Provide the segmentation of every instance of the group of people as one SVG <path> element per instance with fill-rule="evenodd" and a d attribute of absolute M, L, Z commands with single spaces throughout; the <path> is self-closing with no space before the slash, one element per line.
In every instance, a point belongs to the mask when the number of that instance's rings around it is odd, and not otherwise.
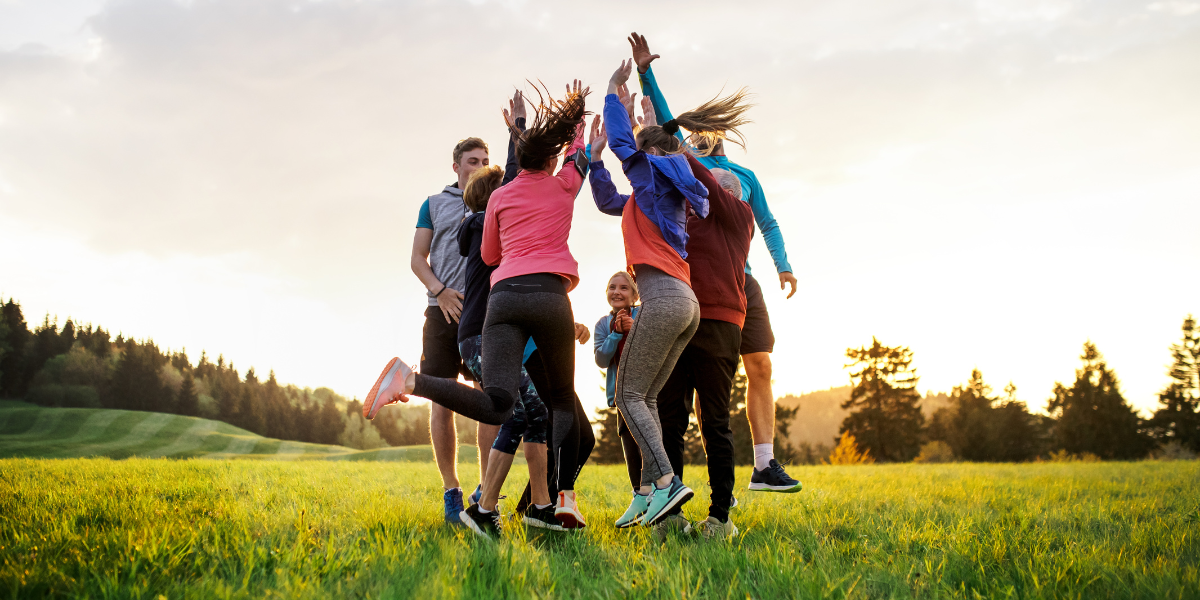
<path fill-rule="evenodd" d="M 762 291 L 746 262 L 755 225 L 761 230 L 789 299 L 797 288 L 781 235 L 753 172 L 725 158 L 725 141 L 745 146 L 739 127 L 748 122 L 744 89 L 673 116 L 650 68 L 655 58 L 643 36 L 630 36 L 633 53 L 611 76 L 601 113 L 593 118 L 585 144 L 587 88 L 575 80 L 560 101 L 541 93 L 529 119 L 524 97 L 518 91 L 502 112 L 510 132 L 506 168 L 490 165 L 486 142 L 467 138 L 453 148 L 453 168 L 459 180 L 421 205 L 411 266 L 428 291 L 419 373 L 397 358 L 391 359 L 364 400 L 364 417 L 373 418 L 382 407 L 414 395 L 431 400 L 430 435 L 444 486 L 445 519 L 489 538 L 501 534 L 500 491 L 523 440 L 530 481 L 516 508 L 527 526 L 563 531 L 585 527 L 574 485 L 594 446 L 595 436 L 574 387 L 575 347 L 593 337 L 587 326 L 575 322 L 568 294 L 579 284 L 578 266 L 567 245 L 575 200 L 587 176 L 597 209 L 621 219 L 627 267 L 609 279 L 605 295 L 612 310 L 595 324 L 593 345 L 597 365 L 607 370 L 606 390 L 609 406 L 615 406 L 633 498 L 615 527 L 652 526 L 661 532 L 677 529 L 723 540 L 738 534 L 728 512 L 735 506 L 734 445 L 729 423 L 732 383 L 741 359 L 748 377 L 747 402 L 755 459 L 749 490 L 795 492 L 802 486 L 773 457 L 774 403 L 770 386 L 773 337 Z M 693 525 L 681 515 L 681 506 L 695 495 L 682 481 L 685 434 L 693 404 L 701 427 L 711 490 L 708 518 Z M 480 484 L 465 500 L 457 475 L 454 412 L 478 421 Z M 606 148 L 615 155 L 634 193 L 619 194 L 602 159 Z M 642 96 L 640 117 L 627 83 L 636 65 Z"/>

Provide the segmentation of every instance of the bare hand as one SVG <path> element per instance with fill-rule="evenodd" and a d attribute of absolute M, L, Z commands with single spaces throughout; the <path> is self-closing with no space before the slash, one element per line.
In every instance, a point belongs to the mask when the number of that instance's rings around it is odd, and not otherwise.
<path fill-rule="evenodd" d="M 781 286 L 780 290 L 784 290 L 786 285 L 790 283 L 791 289 L 785 298 L 790 299 L 796 292 L 798 281 L 794 275 L 790 272 L 783 272 L 778 274 Z"/>
<path fill-rule="evenodd" d="M 601 160 L 600 156 L 606 146 L 606 130 L 602 123 L 600 115 L 596 115 L 593 119 L 589 138 L 590 154 L 590 161 L 597 162 Z"/>
<path fill-rule="evenodd" d="M 632 60 L 623 60 L 621 64 L 611 77 L 609 82 L 608 93 L 611 94 L 616 93 L 617 87 L 627 82 L 632 70 L 633 63 Z"/>
<path fill-rule="evenodd" d="M 633 123 L 635 118 L 636 93 L 630 94 L 628 88 L 627 84 L 622 84 L 618 86 L 617 93 L 619 99 L 625 107 L 630 119 L 630 122 Z"/>
<path fill-rule="evenodd" d="M 512 128 L 516 128 L 516 120 L 526 118 L 526 106 L 523 97 L 523 93 L 518 89 L 514 94 L 513 98 L 509 102 L 509 109 L 502 111 L 506 123 Z"/>
<path fill-rule="evenodd" d="M 628 309 L 622 309 L 616 314 L 613 325 L 613 331 L 623 334 L 628 333 L 628 332 L 632 325 L 632 320 Z"/>
<path fill-rule="evenodd" d="M 463 294 L 451 288 L 445 288 L 437 297 L 438 306 L 442 311 L 447 323 L 458 322 L 461 314 L 462 306 Z"/>
<path fill-rule="evenodd" d="M 590 331 L 587 326 L 579 323 L 574 323 L 575 333 L 575 338 L 580 345 L 586 344 L 590 338 Z"/>
<path fill-rule="evenodd" d="M 643 127 L 647 127 L 657 125 L 656 116 L 651 99 L 649 97 L 643 96 L 641 104 L 644 115 L 645 116 L 638 119 L 638 123 Z"/>
<path fill-rule="evenodd" d="M 587 94 L 590 90 L 590 86 L 586 88 L 582 86 L 581 80 L 573 80 L 573 84 L 567 86 L 567 91 L 566 89 L 568 95 L 583 94 Z"/>
<path fill-rule="evenodd" d="M 651 55 L 645 37 L 633 32 L 629 38 L 627 38 L 631 45 L 633 60 L 636 63 L 639 73 L 645 73 L 653 60 L 661 57 L 656 54 Z"/>

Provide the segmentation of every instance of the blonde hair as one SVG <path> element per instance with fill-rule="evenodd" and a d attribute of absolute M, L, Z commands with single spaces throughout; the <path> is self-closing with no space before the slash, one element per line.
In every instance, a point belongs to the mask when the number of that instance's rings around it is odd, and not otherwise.
<path fill-rule="evenodd" d="M 639 300 L 640 295 L 635 281 L 631 274 L 623 270 L 617 272 L 610 277 L 609 284 L 614 279 L 618 277 L 624 277 L 632 291 L 632 303 L 636 304 Z"/>
<path fill-rule="evenodd" d="M 690 143 L 695 147 L 697 156 L 708 156 L 721 140 L 727 139 L 744 148 L 746 143 L 739 127 L 752 122 L 743 115 L 752 105 L 747 102 L 750 95 L 748 89 L 743 87 L 731 95 L 724 97 L 717 96 L 693 110 L 681 114 L 664 124 L 644 127 L 636 135 L 642 149 L 652 147 L 670 155 L 684 151 L 683 144 L 674 135 L 674 131 L 663 128 L 667 125 L 673 125 L 682 130 L 687 130 Z"/>
<path fill-rule="evenodd" d="M 463 194 L 463 201 L 472 212 L 479 212 L 485 210 L 491 194 L 501 186 L 505 170 L 495 164 L 477 169 L 470 175 Z"/>

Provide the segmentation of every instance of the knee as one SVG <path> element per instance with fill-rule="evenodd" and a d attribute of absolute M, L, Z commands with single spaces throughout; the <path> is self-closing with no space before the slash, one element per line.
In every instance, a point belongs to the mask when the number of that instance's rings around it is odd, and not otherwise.
<path fill-rule="evenodd" d="M 772 366 L 770 354 L 766 352 L 757 352 L 743 356 L 743 362 L 747 377 L 751 382 L 760 381 L 770 381 L 772 374 Z"/>

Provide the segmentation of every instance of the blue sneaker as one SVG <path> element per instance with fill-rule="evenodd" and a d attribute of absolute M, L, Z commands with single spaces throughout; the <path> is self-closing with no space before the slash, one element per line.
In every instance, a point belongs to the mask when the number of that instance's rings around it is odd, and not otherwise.
<path fill-rule="evenodd" d="M 656 486 L 651 495 L 651 501 L 641 522 L 642 526 L 653 526 L 660 520 L 667 516 L 671 509 L 684 503 L 691 499 L 694 494 L 692 490 L 683 484 L 676 474 L 666 488 L 659 489 Z"/>
<path fill-rule="evenodd" d="M 456 488 L 445 491 L 444 496 L 445 521 L 450 524 L 459 526 L 463 525 L 460 514 L 464 511 L 463 501 L 463 497 L 461 488 Z"/>
<path fill-rule="evenodd" d="M 474 504 L 478 504 L 481 499 L 482 495 L 481 484 L 479 484 L 476 489 L 468 498 L 467 505 L 469 506 Z M 507 496 L 503 494 L 498 495 L 498 500 L 503 500 L 507 498 Z"/>

